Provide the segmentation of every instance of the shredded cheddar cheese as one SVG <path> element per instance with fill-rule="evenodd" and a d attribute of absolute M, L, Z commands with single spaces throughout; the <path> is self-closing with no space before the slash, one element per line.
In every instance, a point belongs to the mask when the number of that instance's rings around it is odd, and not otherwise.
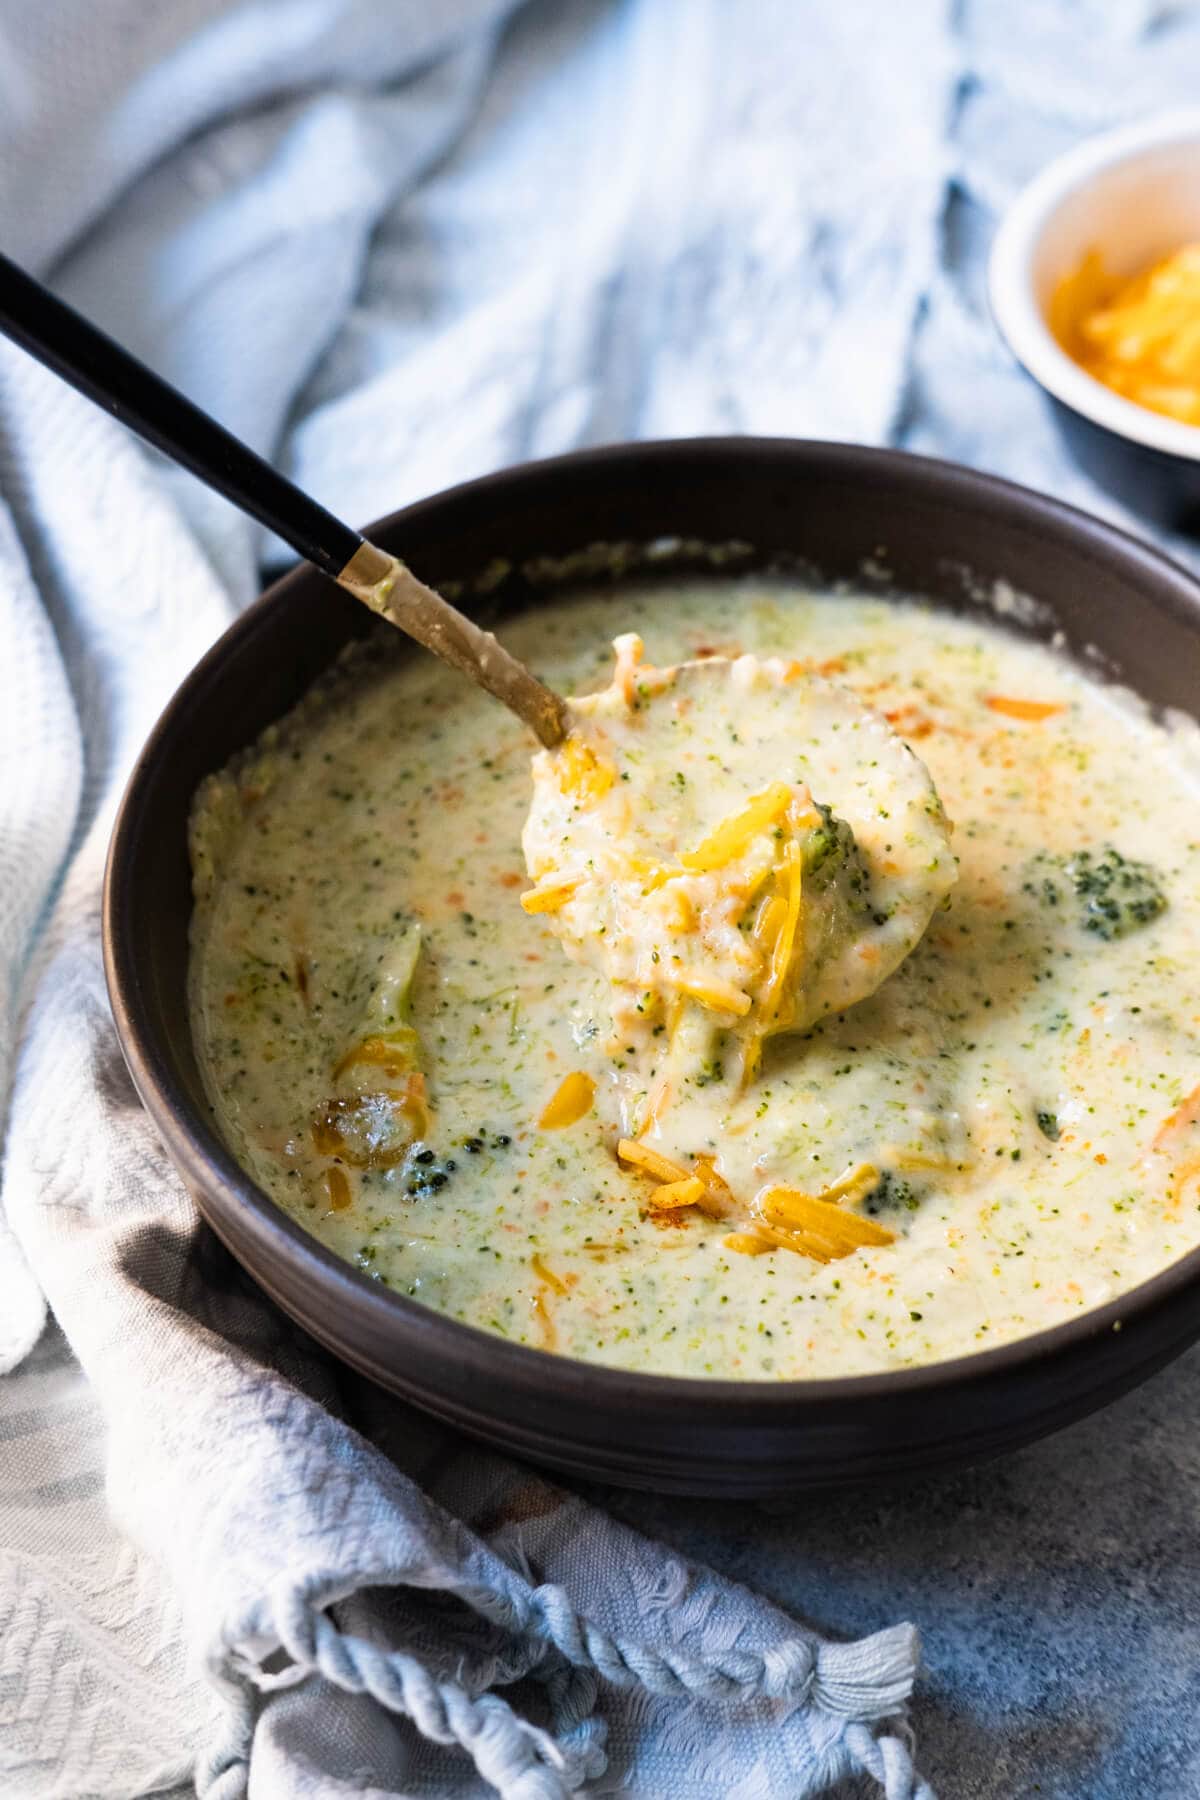
<path fill-rule="evenodd" d="M 419 1047 L 417 1032 L 412 1027 L 400 1026 L 387 1035 L 370 1035 L 352 1046 L 334 1066 L 333 1075 L 335 1082 L 340 1080 L 351 1070 L 361 1065 L 377 1069 L 382 1077 L 392 1080 L 405 1076 L 415 1068 Z"/>
<path fill-rule="evenodd" d="M 723 1239 L 724 1246 L 735 1253 L 753 1256 L 767 1254 L 774 1250 L 777 1246 L 764 1236 L 748 1232 L 732 1232 Z"/>
<path fill-rule="evenodd" d="M 671 891 L 672 916 L 668 916 L 668 929 L 674 933 L 683 934 L 694 930 L 697 923 L 696 909 L 687 891 L 683 887 L 675 886 Z"/>
<path fill-rule="evenodd" d="M 652 1176 L 661 1184 L 668 1184 L 689 1179 L 689 1171 L 650 1147 L 636 1141 L 622 1138 L 617 1144 L 617 1155 L 620 1162 Z"/>
<path fill-rule="evenodd" d="M 787 912 L 787 904 L 782 895 L 777 893 L 764 898 L 760 906 L 752 930 L 752 936 L 756 944 L 762 946 L 773 945 L 780 935 Z"/>
<path fill-rule="evenodd" d="M 1067 710 L 1065 702 L 1046 702 L 994 695 L 985 696 L 985 703 L 992 711 L 1012 719 L 1029 722 L 1040 722 Z"/>
<path fill-rule="evenodd" d="M 1138 405 L 1187 424 L 1200 424 L 1200 243 L 1190 243 L 1130 277 L 1109 276 L 1097 251 L 1089 252 L 1078 269 L 1061 280 L 1050 302 L 1049 322 L 1056 338 L 1075 362 L 1112 391 Z"/>
<path fill-rule="evenodd" d="M 530 1265 L 536 1275 L 555 1293 L 561 1295 L 566 1295 L 569 1291 L 568 1284 L 549 1267 L 540 1253 L 534 1253 L 530 1258 Z"/>
<path fill-rule="evenodd" d="M 929 1151 L 900 1150 L 887 1159 L 890 1164 L 906 1172 L 930 1172 L 949 1173 L 961 1171 L 965 1166 L 963 1162 L 948 1156 Z"/>
<path fill-rule="evenodd" d="M 683 1179 L 661 1184 L 652 1191 L 649 1198 L 650 1205 L 657 1210 L 673 1210 L 692 1206 L 701 1200 L 705 1191 L 705 1183 L 697 1176 L 690 1176 Z"/>
<path fill-rule="evenodd" d="M 780 1015 L 782 995 L 791 964 L 801 920 L 802 892 L 802 865 L 799 847 L 794 840 L 788 843 L 775 873 L 779 891 L 765 903 L 755 922 L 755 936 L 771 946 L 765 983 L 759 1002 L 759 1028 L 747 1039 L 743 1062 L 743 1086 L 748 1085 L 756 1076 L 761 1060 L 763 1039 Z"/>
<path fill-rule="evenodd" d="M 558 911 L 571 897 L 580 886 L 580 878 L 574 877 L 542 885 L 526 892 L 520 896 L 520 902 L 525 913 L 533 915 Z"/>
<path fill-rule="evenodd" d="M 415 1072 L 407 1078 L 404 1098 L 401 1109 L 412 1125 L 414 1139 L 422 1139 L 428 1136 L 431 1128 L 432 1116 L 428 1098 L 426 1079 L 423 1073 Z"/>
<path fill-rule="evenodd" d="M 1196 1086 L 1160 1125 L 1151 1144 L 1154 1149 L 1160 1149 L 1187 1128 L 1200 1124 L 1200 1086 Z"/>
<path fill-rule="evenodd" d="M 644 642 L 636 632 L 621 634 L 614 642 L 616 657 L 614 684 L 619 687 L 627 705 L 632 705 L 635 700 L 640 661 L 644 652 Z"/>
<path fill-rule="evenodd" d="M 777 873 L 783 890 L 785 910 L 771 953 L 769 983 L 763 998 L 764 1017 L 771 1023 L 777 1013 L 783 988 L 791 962 L 801 918 L 802 884 L 802 866 L 799 846 L 792 840 L 786 846 L 782 863 Z"/>
<path fill-rule="evenodd" d="M 747 1229 L 734 1231 L 724 1239 L 727 1248 L 743 1254 L 759 1254 L 780 1246 L 822 1262 L 843 1258 L 864 1247 L 881 1247 L 895 1242 L 893 1232 L 836 1202 L 861 1199 L 877 1182 L 880 1174 L 873 1164 L 859 1164 L 816 1196 L 778 1184 L 761 1189 L 745 1212 Z M 617 1145 L 618 1160 L 659 1182 L 649 1197 L 650 1208 L 661 1212 L 696 1207 L 713 1219 L 726 1219 L 739 1210 L 736 1198 L 709 1156 L 698 1157 L 693 1173 L 640 1142 L 623 1139 Z"/>
<path fill-rule="evenodd" d="M 846 1200 L 857 1201 L 865 1196 L 878 1184 L 880 1177 L 879 1169 L 871 1163 L 860 1163 L 836 1181 L 821 1190 L 820 1199 L 824 1202 L 829 1202 Z"/>
<path fill-rule="evenodd" d="M 559 784 L 563 792 L 577 797 L 583 801 L 596 801 L 603 797 L 613 785 L 615 773 L 611 763 L 601 759 L 576 731 L 571 731 L 557 752 L 556 757 Z"/>
<path fill-rule="evenodd" d="M 674 987 L 714 1011 L 729 1012 L 741 1017 L 751 1011 L 752 999 L 732 983 L 696 970 L 680 969 L 668 977 Z"/>
<path fill-rule="evenodd" d="M 831 1259 L 846 1256 L 865 1246 L 884 1246 L 894 1242 L 894 1234 L 880 1225 L 825 1198 L 815 1197 L 785 1186 L 770 1186 L 761 1191 L 755 1201 L 756 1210 L 767 1227 L 788 1237 L 795 1236 L 795 1247 L 811 1253 L 813 1248 Z"/>
<path fill-rule="evenodd" d="M 706 872 L 724 867 L 744 852 L 754 838 L 773 827 L 787 810 L 793 798 L 793 791 L 787 783 L 778 782 L 749 800 L 744 808 L 722 820 L 697 848 L 682 855 L 679 861 L 687 871 Z"/>
<path fill-rule="evenodd" d="M 335 1164 L 330 1166 L 325 1172 L 324 1180 L 330 1209 L 334 1211 L 340 1211 L 348 1209 L 353 1201 L 348 1179 L 343 1169 Z"/>
<path fill-rule="evenodd" d="M 736 1204 L 732 1190 L 716 1168 L 714 1158 L 703 1153 L 695 1158 L 695 1167 L 704 1184 L 705 1190 L 703 1197 L 697 1204 L 712 1217 L 723 1218 L 733 1212 Z"/>
<path fill-rule="evenodd" d="M 591 1076 L 581 1071 L 573 1071 L 564 1077 L 554 1094 L 543 1110 L 538 1121 L 541 1130 L 561 1129 L 575 1124 L 590 1111 L 594 1100 L 596 1084 Z"/>

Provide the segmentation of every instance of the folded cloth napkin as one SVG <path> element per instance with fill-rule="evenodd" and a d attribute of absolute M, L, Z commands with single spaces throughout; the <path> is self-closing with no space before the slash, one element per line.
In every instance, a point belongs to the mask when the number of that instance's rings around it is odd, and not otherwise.
<path fill-rule="evenodd" d="M 203 1229 L 138 1106 L 116 1046 L 100 976 L 97 893 L 115 803 L 142 738 L 174 685 L 248 597 L 277 548 L 11 349 L 0 347 L 0 616 L 9 674 L 0 728 L 0 1084 L 9 1096 L 0 1231 L 0 1696 L 0 1788 L 22 1800 L 139 1794 L 186 1782 L 210 1800 L 231 1796 L 474 1795 L 809 1796 L 848 1778 L 900 1798 L 925 1794 L 902 1722 L 920 1651 L 908 1625 L 839 1645 L 575 1496 L 474 1447 L 338 1371 L 263 1300 Z M 167 9 L 132 0 L 0 0 L 0 239 L 19 256 L 335 507 L 362 520 L 451 481 L 524 456 L 617 436 L 742 428 L 942 444 L 954 414 L 927 322 L 940 309 L 965 378 L 999 367 L 944 266 L 948 138 L 977 98 L 945 0 L 735 9 L 725 0 L 535 0 L 514 12 L 496 0 L 179 0 Z M 1156 9 L 1129 7 L 1119 26 L 1132 39 Z"/>

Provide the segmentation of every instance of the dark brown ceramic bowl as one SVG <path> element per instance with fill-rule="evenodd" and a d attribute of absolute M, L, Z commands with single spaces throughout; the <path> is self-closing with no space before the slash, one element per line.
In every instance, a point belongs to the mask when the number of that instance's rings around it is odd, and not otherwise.
<path fill-rule="evenodd" d="M 1138 1383 L 1200 1335 L 1200 1250 L 1114 1303 L 1058 1327 L 982 1354 L 910 1371 L 798 1383 L 728 1382 L 621 1373 L 520 1347 L 442 1316 L 363 1277 L 291 1222 L 243 1173 L 212 1127 L 193 1051 L 185 996 L 191 897 L 185 825 L 195 785 L 290 707 L 348 638 L 372 627 L 364 610 L 304 568 L 280 580 L 223 637 L 184 683 L 156 727 L 132 776 L 111 844 L 104 913 L 108 982 L 118 1030 L 137 1087 L 205 1218 L 258 1283 L 317 1339 L 377 1382 L 464 1429 L 542 1464 L 631 1486 L 730 1495 L 776 1494 L 983 1459 L 1063 1425 Z M 803 558 L 830 578 L 858 578 L 864 560 L 951 611 L 976 605 L 981 585 L 1000 579 L 1043 603 L 1037 635 L 1059 629 L 1159 707 L 1200 709 L 1200 587 L 1178 568 L 1127 536 L 1047 499 L 961 468 L 877 450 L 803 442 L 732 439 L 620 446 L 506 471 L 419 503 L 373 528 L 372 537 L 408 558 L 426 579 L 486 593 L 489 612 L 534 605 L 561 586 L 572 555 L 592 545 L 652 546 L 651 566 L 681 569 L 706 562 L 700 546 L 725 546 L 730 568 L 755 569 Z M 635 549 L 616 566 L 647 567 Z"/>

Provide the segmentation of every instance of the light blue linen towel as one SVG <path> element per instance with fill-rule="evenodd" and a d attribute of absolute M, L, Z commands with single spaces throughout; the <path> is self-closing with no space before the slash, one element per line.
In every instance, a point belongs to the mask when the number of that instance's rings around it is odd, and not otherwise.
<path fill-rule="evenodd" d="M 177 681 L 253 592 L 275 547 L 9 348 L 0 346 L 0 622 L 9 675 L 0 721 L 0 1081 L 9 1091 L 0 1236 L 0 1694 L 0 1788 L 22 1800 L 136 1794 L 194 1782 L 205 1800 L 358 1794 L 558 1800 L 569 1792 L 762 1800 L 866 1782 L 898 1800 L 931 1793 L 914 1770 L 904 1716 L 920 1653 L 899 1580 L 851 1609 L 867 1637 L 839 1645 L 634 1528 L 651 1520 L 670 1538 L 672 1509 L 611 1495 L 607 1512 L 476 1449 L 335 1371 L 259 1299 L 203 1234 L 130 1089 L 106 1013 L 97 942 L 98 881 L 115 802 L 139 744 Z M 788 431 L 940 448 L 1081 494 L 991 336 L 972 285 L 985 218 L 1041 156 L 1106 118 L 1175 96 L 1196 37 L 1192 8 L 906 4 L 707 0 L 439 0 L 173 0 L 6 0 L 0 7 L 0 241 L 327 501 L 356 521 L 498 464 L 606 438 L 716 430 Z M 725 1560 L 773 1586 L 759 1513 L 722 1513 Z M 796 1556 L 798 1608 L 825 1608 L 838 1574 Z M 993 1795 L 987 1756 L 946 1791 Z"/>

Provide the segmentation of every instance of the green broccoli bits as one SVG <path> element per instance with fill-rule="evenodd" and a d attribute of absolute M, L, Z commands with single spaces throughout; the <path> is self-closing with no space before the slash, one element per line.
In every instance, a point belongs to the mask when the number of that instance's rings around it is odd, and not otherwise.
<path fill-rule="evenodd" d="M 917 1211 L 924 1193 L 920 1187 L 894 1171 L 886 1169 L 880 1173 L 879 1180 L 863 1199 L 863 1209 L 868 1215 L 893 1214 L 905 1211 Z"/>
<path fill-rule="evenodd" d="M 1070 909 L 1078 925 L 1108 942 L 1120 938 L 1157 918 L 1168 905 L 1158 874 L 1149 864 L 1127 858 L 1110 845 L 1100 851 L 1081 850 L 1066 856 L 1039 855 L 1033 859 L 1023 891 L 1039 899 L 1045 907 Z"/>

